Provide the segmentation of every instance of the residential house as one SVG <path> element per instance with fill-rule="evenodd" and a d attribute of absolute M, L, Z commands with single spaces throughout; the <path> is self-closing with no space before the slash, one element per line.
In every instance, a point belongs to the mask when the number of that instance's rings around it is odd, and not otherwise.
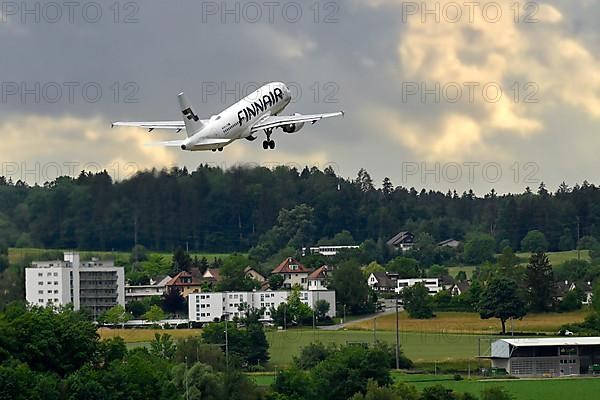
<path fill-rule="evenodd" d="M 461 241 L 452 238 L 439 242 L 438 245 L 440 247 L 447 247 L 455 249 L 459 247 L 461 245 Z"/>
<path fill-rule="evenodd" d="M 452 287 L 450 290 L 450 293 L 452 297 L 458 296 L 464 294 L 469 291 L 470 287 L 471 286 L 469 282 L 456 282 Z"/>
<path fill-rule="evenodd" d="M 593 287 L 591 282 L 570 282 L 566 279 L 565 281 L 557 282 L 556 286 L 557 292 L 557 299 L 562 300 L 566 295 L 569 291 L 573 291 L 577 288 L 583 291 L 584 295 L 584 299 L 582 302 L 583 305 L 591 304 L 593 292 Z"/>
<path fill-rule="evenodd" d="M 207 269 L 202 276 L 203 280 L 204 280 L 209 283 L 214 284 L 218 283 L 221 279 L 220 274 L 218 269 L 214 268 L 207 268 Z"/>
<path fill-rule="evenodd" d="M 166 291 L 169 292 L 174 290 L 178 290 L 182 295 L 185 299 L 191 293 L 198 293 L 202 291 L 202 287 L 205 282 L 198 273 L 193 273 L 186 271 L 182 271 L 170 280 L 166 285 Z"/>
<path fill-rule="evenodd" d="M 428 291 L 429 295 L 434 295 L 442 290 L 440 279 L 436 278 L 411 278 L 409 279 L 400 279 L 396 281 L 397 285 L 395 289 L 395 293 L 401 293 L 404 288 L 413 286 L 418 283 L 423 283 Z"/>
<path fill-rule="evenodd" d="M 257 281 L 262 284 L 266 282 L 267 280 L 263 275 L 253 268 L 249 266 L 247 266 L 244 270 L 244 272 L 245 276 Z"/>
<path fill-rule="evenodd" d="M 397 234 L 389 240 L 387 241 L 387 245 L 396 249 L 403 252 L 410 250 L 414 246 L 415 242 L 415 236 L 413 233 L 406 231 L 402 231 Z"/>
<path fill-rule="evenodd" d="M 296 285 L 300 285 L 304 289 L 308 289 L 308 276 L 312 271 L 297 260 L 291 257 L 288 257 L 273 270 L 271 274 L 277 274 L 284 277 L 282 288 L 289 289 Z"/>
<path fill-rule="evenodd" d="M 126 303 L 133 301 L 139 301 L 155 296 L 161 296 L 165 294 L 167 287 L 168 282 L 172 279 L 169 275 L 157 280 L 153 280 L 151 279 L 149 284 L 145 285 L 125 285 L 125 299 Z"/>
<path fill-rule="evenodd" d="M 332 270 L 332 267 L 326 266 L 328 265 L 324 265 L 314 270 L 314 271 L 309 274 L 308 279 L 308 290 L 327 290 L 327 286 L 326 284 L 328 277 Z"/>
<path fill-rule="evenodd" d="M 440 277 L 440 283 L 442 287 L 442 290 L 449 290 L 455 285 L 456 281 L 454 278 L 449 275 L 444 275 Z"/>
<path fill-rule="evenodd" d="M 389 274 L 382 271 L 377 271 L 379 272 L 374 272 L 370 274 L 367 280 L 368 286 L 377 291 L 384 292 L 389 292 L 393 291 L 396 287 L 396 280 L 391 278 Z"/>

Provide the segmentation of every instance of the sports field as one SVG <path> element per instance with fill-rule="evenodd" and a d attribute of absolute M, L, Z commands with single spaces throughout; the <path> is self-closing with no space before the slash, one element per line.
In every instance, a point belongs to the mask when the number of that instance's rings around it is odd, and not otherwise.
<path fill-rule="evenodd" d="M 515 400 L 563 400 L 568 398 L 577 399 L 598 399 L 600 390 L 600 378 L 559 378 L 538 380 L 534 379 L 530 380 L 523 379 L 495 380 L 466 379 L 459 381 L 454 381 L 453 376 L 445 375 L 419 374 L 408 374 L 391 372 L 394 380 L 408 383 L 420 390 L 433 385 L 442 385 L 457 392 L 463 393 L 467 392 L 477 396 L 486 388 L 496 386 L 503 387 L 513 395 Z M 250 376 L 258 385 L 267 386 L 273 383 L 274 375 L 259 374 Z"/>
<path fill-rule="evenodd" d="M 489 347 L 489 341 L 494 337 L 462 334 L 400 332 L 400 340 L 402 349 L 409 358 L 423 367 L 433 367 L 433 363 L 446 364 L 460 364 L 461 367 L 466 365 L 468 358 L 475 364 L 475 358 L 478 353 L 478 344 L 480 336 L 482 351 Z M 294 356 L 298 354 L 301 348 L 315 341 L 326 343 L 346 344 L 351 343 L 373 343 L 374 340 L 383 341 L 393 344 L 396 339 L 395 332 L 379 332 L 375 335 L 368 331 L 354 331 L 346 330 L 332 331 L 305 329 L 292 329 L 285 331 L 267 330 L 266 335 L 270 345 L 271 367 L 282 367 L 290 364 Z M 98 334 L 104 339 L 120 336 L 133 347 L 146 345 L 154 339 L 155 333 L 167 333 L 176 339 L 186 337 L 200 335 L 201 330 L 193 329 L 162 330 L 158 329 L 114 329 L 100 328 Z"/>
<path fill-rule="evenodd" d="M 528 380 L 524 379 L 498 380 L 469 380 L 455 381 L 449 376 L 444 377 L 427 375 L 395 375 L 396 380 L 408 382 L 420 389 L 437 384 L 442 385 L 457 392 L 468 392 L 474 395 L 479 395 L 483 389 L 493 386 L 501 386 L 511 393 L 515 400 L 553 400 L 576 399 L 596 399 L 600 397 L 600 378 L 568 378 L 536 379 Z"/>
<path fill-rule="evenodd" d="M 413 332 L 400 332 L 400 342 L 405 355 L 416 363 L 429 366 L 436 362 L 443 364 L 458 364 L 465 365 L 470 358 L 475 366 L 475 358 L 478 354 L 478 344 L 480 336 L 476 335 L 425 332 L 421 333 Z M 380 331 L 375 334 L 369 331 L 358 331 L 348 330 L 330 331 L 306 329 L 295 329 L 284 331 L 270 331 L 266 333 L 270 344 L 271 364 L 275 366 L 284 366 L 290 364 L 293 356 L 298 354 L 301 348 L 315 341 L 326 343 L 346 344 L 351 343 L 371 343 L 375 340 L 387 342 L 391 344 L 395 343 L 396 337 L 395 332 L 387 331 Z M 482 351 L 489 347 L 489 341 L 494 337 L 486 335 L 481 341 Z"/>

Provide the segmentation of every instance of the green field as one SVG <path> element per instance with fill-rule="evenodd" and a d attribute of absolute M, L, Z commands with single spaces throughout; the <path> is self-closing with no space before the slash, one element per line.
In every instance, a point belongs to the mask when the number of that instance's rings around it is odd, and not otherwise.
<path fill-rule="evenodd" d="M 502 328 L 498 319 L 481 320 L 479 313 L 457 312 L 437 312 L 434 318 L 422 320 L 409 318 L 407 312 L 400 312 L 400 330 L 410 332 L 450 333 L 469 334 L 479 333 L 490 334 L 498 334 Z M 514 332 L 555 334 L 564 324 L 582 322 L 589 313 L 588 309 L 583 309 L 571 312 L 558 313 L 529 314 L 520 320 L 513 321 L 512 328 Z M 395 314 L 387 314 L 377 318 L 376 327 L 380 330 L 395 330 Z M 362 330 L 373 330 L 373 320 L 361 321 L 349 325 L 347 329 Z M 510 320 L 507 324 L 507 330 L 511 330 Z"/>
<path fill-rule="evenodd" d="M 566 261 L 578 258 L 578 253 L 576 249 L 571 251 L 555 252 L 548 252 L 547 254 L 552 265 L 557 266 Z M 475 266 L 452 266 L 448 268 L 449 274 L 454 278 L 460 271 L 464 271 L 467 274 L 468 278 L 471 278 L 476 268 Z M 531 253 L 518 253 L 516 254 L 521 260 L 521 265 L 526 265 Z M 591 259 L 589 254 L 589 250 L 580 250 L 580 260 L 590 261 Z"/>
<path fill-rule="evenodd" d="M 9 261 L 12 263 L 22 262 L 24 260 L 43 260 L 50 256 L 62 259 L 62 253 L 65 251 L 73 251 L 68 249 L 51 249 L 29 248 L 9 248 Z M 125 260 L 129 259 L 130 252 L 125 252 L 117 251 L 113 252 L 109 251 L 84 251 L 79 251 L 82 260 L 97 257 L 101 259 L 108 259 Z M 205 256 L 209 262 L 216 258 L 225 258 L 231 254 L 225 253 L 213 253 L 189 252 L 192 257 L 196 256 L 200 258 Z M 169 252 L 148 252 L 148 255 L 159 255 L 165 258 L 166 261 L 170 262 L 173 254 Z"/>
<path fill-rule="evenodd" d="M 445 367 L 460 368 L 466 370 L 469 359 L 474 368 L 476 364 L 475 358 L 478 354 L 478 338 L 481 337 L 481 344 L 482 352 L 489 348 L 489 342 L 495 337 L 461 334 L 400 332 L 401 347 L 405 354 L 422 368 L 433 369 L 435 363 Z M 301 348 L 313 342 L 318 341 L 325 343 L 345 344 L 352 343 L 373 343 L 375 338 L 373 332 L 344 330 L 332 331 L 305 329 L 292 329 L 284 331 L 270 330 L 265 332 L 270 345 L 271 367 L 284 367 L 290 365 L 294 356 L 298 354 Z M 98 331 L 103 339 L 122 336 L 129 345 L 135 347 L 147 345 L 153 338 L 155 333 L 166 333 L 171 335 L 175 338 L 200 335 L 201 331 L 192 329 L 168 330 L 133 329 L 119 330 L 103 329 Z M 395 333 L 388 331 L 377 332 L 376 340 L 394 344 L 396 339 Z"/>
<path fill-rule="evenodd" d="M 468 392 L 474 395 L 480 394 L 483 389 L 493 386 L 500 386 L 504 388 L 512 394 L 516 400 L 563 400 L 568 398 L 573 399 L 596 399 L 600 397 L 600 378 L 561 378 L 524 380 L 526 379 L 512 380 L 470 380 L 454 381 L 450 376 L 442 377 L 415 375 L 400 375 L 394 377 L 398 380 L 408 382 L 420 389 L 437 384 L 441 384 L 444 386 L 457 392 Z"/>
<path fill-rule="evenodd" d="M 578 250 L 571 250 L 573 251 L 555 252 L 551 252 L 547 253 L 550 262 L 554 267 L 568 260 L 574 259 L 578 259 Z M 588 250 L 580 250 L 580 256 L 581 260 L 590 261 L 591 259 Z M 523 260 L 523 264 L 526 264 L 528 260 L 532 253 L 517 253 L 516 255 Z"/>
<path fill-rule="evenodd" d="M 444 375 L 406 374 L 391 372 L 394 380 L 408 383 L 420 390 L 433 385 L 442 385 L 457 392 L 479 395 L 486 387 L 501 386 L 512 394 L 515 400 L 563 400 L 567 398 L 578 399 L 598 399 L 600 389 L 600 378 L 572 378 L 536 379 L 528 380 L 524 379 L 494 380 L 467 379 L 459 381 L 455 381 L 452 376 Z M 251 375 L 252 379 L 259 385 L 264 386 L 272 385 L 275 375 Z"/>
<path fill-rule="evenodd" d="M 431 367 L 436 362 L 443 364 L 459 364 L 466 367 L 468 358 L 475 364 L 475 358 L 478 354 L 478 335 L 463 335 L 439 333 L 429 333 L 400 332 L 400 340 L 402 349 L 407 356 L 422 367 Z M 373 332 L 367 331 L 354 331 L 348 330 L 330 331 L 306 329 L 293 329 L 285 331 L 268 331 L 267 336 L 270 345 L 271 363 L 275 367 L 289 365 L 292 361 L 292 357 L 298 354 L 301 348 L 315 341 L 326 343 L 346 344 L 351 343 L 373 343 L 375 338 Z M 393 344 L 396 340 L 395 332 L 387 331 L 377 332 L 376 339 Z M 489 341 L 494 337 L 485 335 L 481 341 L 482 352 L 489 347 Z"/>

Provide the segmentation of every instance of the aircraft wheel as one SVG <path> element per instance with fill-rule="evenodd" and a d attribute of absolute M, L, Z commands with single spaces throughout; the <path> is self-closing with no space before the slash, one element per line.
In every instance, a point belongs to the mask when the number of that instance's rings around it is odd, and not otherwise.
<path fill-rule="evenodd" d="M 263 149 L 267 150 L 269 147 L 269 142 L 265 140 L 264 142 L 263 140 Z"/>
<path fill-rule="evenodd" d="M 221 148 L 218 148 L 219 153 L 220 152 L 224 151 L 223 150 L 222 146 Z"/>
<path fill-rule="evenodd" d="M 275 141 L 273 140 L 272 139 L 269 143 L 270 150 L 271 149 L 275 149 Z"/>
<path fill-rule="evenodd" d="M 212 152 L 216 152 L 216 149 L 212 149 Z"/>

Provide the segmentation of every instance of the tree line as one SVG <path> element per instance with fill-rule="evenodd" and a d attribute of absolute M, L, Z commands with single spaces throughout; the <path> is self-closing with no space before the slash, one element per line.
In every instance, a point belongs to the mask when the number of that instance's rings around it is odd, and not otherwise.
<path fill-rule="evenodd" d="M 143 171 L 126 180 L 114 182 L 107 172 L 91 173 L 83 172 L 76 178 L 62 177 L 41 186 L 32 186 L 0 176 L 0 241 L 10 246 L 107 250 L 127 250 L 140 243 L 150 249 L 171 251 L 178 246 L 188 246 L 191 250 L 219 252 L 244 251 L 261 244 L 256 253 L 272 252 L 285 245 L 302 246 L 329 242 L 345 230 L 351 235 L 339 236 L 337 241 L 361 243 L 366 240 L 385 241 L 399 231 L 426 232 L 436 241 L 452 238 L 463 240 L 472 232 L 487 232 L 499 243 L 517 250 L 528 231 L 543 232 L 549 251 L 572 249 L 580 236 L 600 237 L 600 187 L 585 182 L 572 188 L 564 184 L 551 193 L 542 182 L 535 191 L 527 187 L 523 193 L 499 195 L 493 190 L 479 197 L 472 190 L 462 193 L 419 190 L 395 185 L 387 178 L 377 186 L 366 170 L 361 169 L 355 179 L 341 177 L 332 169 L 276 167 L 272 169 L 260 167 L 236 167 L 225 170 L 202 164 L 193 172 L 179 168 Z M 294 213 L 280 213 L 305 204 Z M 294 232 L 281 232 L 292 225 Z"/>

